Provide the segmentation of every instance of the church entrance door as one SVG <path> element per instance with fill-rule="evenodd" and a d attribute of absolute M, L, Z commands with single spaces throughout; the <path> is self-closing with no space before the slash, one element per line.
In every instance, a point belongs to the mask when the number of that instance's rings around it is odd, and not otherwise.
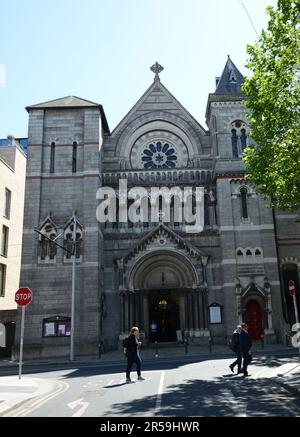
<path fill-rule="evenodd" d="M 169 296 L 169 294 L 160 292 L 160 293 L 150 297 L 149 300 L 149 321 L 151 325 L 153 321 L 157 326 L 157 336 L 150 335 L 150 341 L 154 342 L 156 338 L 158 342 L 172 342 L 177 340 L 176 334 L 176 330 L 180 330 L 179 306 L 175 298 Z"/>
<path fill-rule="evenodd" d="M 261 339 L 262 331 L 262 313 L 260 305 L 256 300 L 251 300 L 247 303 L 246 307 L 245 320 L 248 326 L 248 330 L 250 337 L 254 340 Z"/>

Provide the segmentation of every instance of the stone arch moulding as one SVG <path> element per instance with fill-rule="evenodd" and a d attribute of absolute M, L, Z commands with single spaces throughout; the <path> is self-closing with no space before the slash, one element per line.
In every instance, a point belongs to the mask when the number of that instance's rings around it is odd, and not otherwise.
<path fill-rule="evenodd" d="M 129 156 L 131 147 L 138 138 L 150 130 L 168 130 L 181 138 L 186 145 L 188 152 L 191 157 L 202 153 L 202 148 L 200 138 L 201 133 L 196 132 L 184 119 L 174 114 L 170 114 L 166 112 L 152 112 L 138 117 L 131 122 L 121 134 L 117 142 L 116 149 L 116 156 Z"/>
<path fill-rule="evenodd" d="M 282 257 L 280 261 L 281 265 L 289 264 L 293 264 L 298 266 L 299 269 L 300 266 L 300 260 L 299 262 L 298 258 L 294 257 Z"/>
<path fill-rule="evenodd" d="M 148 266 L 148 272 L 151 268 L 151 264 L 155 269 L 157 264 L 157 259 L 161 256 L 161 261 L 165 260 L 169 264 L 172 259 L 175 261 L 175 265 L 178 272 L 178 269 L 181 275 L 181 279 L 183 279 L 182 284 L 183 287 L 189 287 L 196 288 L 199 283 L 199 278 L 196 269 L 195 265 L 183 254 L 182 254 L 177 251 L 168 249 L 164 250 L 158 250 L 156 249 L 143 254 L 139 257 L 134 259 L 134 262 L 132 266 L 130 266 L 127 275 L 127 285 L 130 290 L 134 290 L 134 288 L 136 277 L 140 269 L 145 270 Z M 190 278 L 190 284 L 186 281 Z"/>

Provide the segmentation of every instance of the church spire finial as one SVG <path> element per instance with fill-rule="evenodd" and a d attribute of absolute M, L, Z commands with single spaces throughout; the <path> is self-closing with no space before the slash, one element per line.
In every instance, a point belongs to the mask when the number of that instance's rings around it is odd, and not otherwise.
<path fill-rule="evenodd" d="M 163 71 L 165 69 L 157 62 L 151 66 L 150 69 L 153 73 L 155 73 L 154 81 L 160 81 L 159 74 L 159 73 Z"/>

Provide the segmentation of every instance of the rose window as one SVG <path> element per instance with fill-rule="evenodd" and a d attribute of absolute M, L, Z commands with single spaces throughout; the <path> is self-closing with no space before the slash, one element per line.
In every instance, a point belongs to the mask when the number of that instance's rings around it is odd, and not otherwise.
<path fill-rule="evenodd" d="M 167 142 L 156 141 L 151 143 L 143 150 L 142 155 L 142 162 L 145 169 L 175 168 L 177 160 L 177 154 L 175 148 Z"/>

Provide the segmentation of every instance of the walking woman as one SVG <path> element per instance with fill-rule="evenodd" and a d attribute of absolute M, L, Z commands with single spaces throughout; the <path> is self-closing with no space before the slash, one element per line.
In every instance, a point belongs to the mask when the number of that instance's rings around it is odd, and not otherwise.
<path fill-rule="evenodd" d="M 126 381 L 126 383 L 131 383 L 132 381 L 130 377 L 130 373 L 134 362 L 136 365 L 138 380 L 146 380 L 141 375 L 141 361 L 139 353 L 139 349 L 142 343 L 138 341 L 139 331 L 139 327 L 132 327 L 130 332 L 130 336 L 124 340 L 124 352 L 127 358 Z"/>

